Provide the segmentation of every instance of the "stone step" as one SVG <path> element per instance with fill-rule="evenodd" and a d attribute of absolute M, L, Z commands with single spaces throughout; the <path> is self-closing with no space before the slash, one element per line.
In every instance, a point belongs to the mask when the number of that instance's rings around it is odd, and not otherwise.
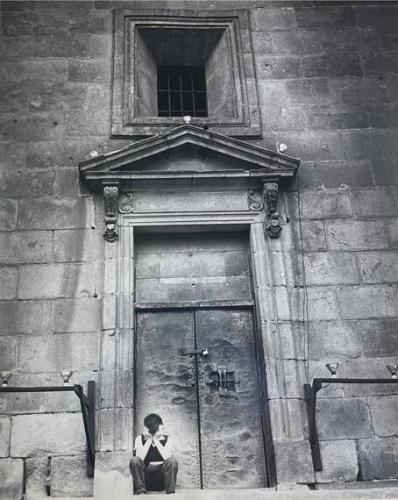
<path fill-rule="evenodd" d="M 281 487 L 277 490 L 273 489 L 230 489 L 208 490 L 177 490 L 175 494 L 166 497 L 164 492 L 159 493 L 149 492 L 145 495 L 140 496 L 141 499 L 160 500 L 167 498 L 171 500 L 341 500 L 349 499 L 358 500 L 364 499 L 369 500 L 379 500 L 387 498 L 398 498 L 398 487 L 371 487 L 364 489 L 355 488 L 351 489 L 334 489 L 310 490 L 305 486 L 289 489 Z M 95 497 L 57 497 L 61 500 L 95 500 Z M 128 495 L 122 498 L 118 496 L 117 500 L 132 500 L 133 495 Z M 33 500 L 48 500 L 49 497 L 36 498 L 36 496 Z"/>

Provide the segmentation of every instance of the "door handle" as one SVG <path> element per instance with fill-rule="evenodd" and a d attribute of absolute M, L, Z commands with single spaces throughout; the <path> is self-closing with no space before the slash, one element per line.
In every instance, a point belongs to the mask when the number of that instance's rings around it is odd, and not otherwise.
<path fill-rule="evenodd" d="M 206 357 L 209 353 L 207 348 L 198 349 L 189 351 L 183 350 L 185 349 L 180 348 L 179 350 L 178 348 L 178 353 L 183 356 L 193 356 L 198 355 L 202 358 Z"/>

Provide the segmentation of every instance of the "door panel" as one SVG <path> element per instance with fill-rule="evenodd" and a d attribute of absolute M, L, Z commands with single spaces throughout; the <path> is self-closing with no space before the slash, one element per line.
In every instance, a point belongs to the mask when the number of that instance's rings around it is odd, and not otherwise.
<path fill-rule="evenodd" d="M 172 310 L 162 312 L 137 312 L 136 377 L 136 434 L 142 432 L 144 417 L 150 413 L 158 413 L 162 417 L 166 433 L 170 435 L 174 442 L 179 463 L 178 486 L 185 488 L 196 488 L 200 486 L 200 481 L 196 389 L 194 383 L 194 361 L 189 357 L 183 357 L 178 354 L 179 349 L 191 349 L 194 344 L 194 338 L 193 315 L 192 311 L 176 312 Z"/>
<path fill-rule="evenodd" d="M 210 488 L 230 487 L 247 488 L 262 487 L 266 486 L 264 449 L 259 402 L 259 389 L 257 381 L 252 315 L 251 309 L 208 309 L 195 311 L 195 321 L 196 339 L 198 348 L 208 348 L 209 355 L 202 359 L 198 357 L 199 369 L 199 392 L 204 486 Z"/>

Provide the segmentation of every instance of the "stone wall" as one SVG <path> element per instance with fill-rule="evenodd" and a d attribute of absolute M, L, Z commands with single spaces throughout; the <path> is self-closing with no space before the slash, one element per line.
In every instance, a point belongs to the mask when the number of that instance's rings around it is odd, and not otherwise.
<path fill-rule="evenodd" d="M 397 323 L 398 171 L 398 74 L 398 5 L 389 4 L 272 3 L 247 1 L 262 113 L 263 139 L 253 141 L 274 150 L 280 142 L 288 145 L 288 154 L 302 159 L 299 177 L 282 199 L 283 228 L 282 239 L 271 243 L 281 335 L 292 342 L 285 344 L 285 368 L 292 378 L 287 392 L 291 411 L 301 416 L 289 442 L 276 440 L 277 459 L 288 448 L 290 460 L 280 459 L 279 482 L 313 482 L 313 474 L 308 458 L 307 428 L 303 402 L 302 384 L 308 377 L 328 375 L 323 364 L 338 360 L 340 376 L 388 377 L 385 365 L 398 361 Z M 0 189 L 0 256 L 1 274 L 0 369 L 14 372 L 9 385 L 60 385 L 60 369 L 73 369 L 72 382 L 86 384 L 87 380 L 97 380 L 100 345 L 113 349 L 113 332 L 102 332 L 103 264 L 101 202 L 78 183 L 77 163 L 94 151 L 101 153 L 118 149 L 130 141 L 110 139 L 112 7 L 128 8 L 128 2 L 2 2 L 0 52 L 0 155 L 2 181 Z M 44 491 L 44 474 L 51 468 L 51 488 L 54 495 L 90 493 L 92 486 L 83 473 L 84 434 L 76 397 L 72 395 L 19 394 L 0 396 L 0 478 L 7 498 L 20 498 L 23 487 L 26 493 Z M 391 387 L 330 387 L 319 393 L 319 424 L 325 470 L 316 477 L 320 482 L 397 477 L 397 426 L 396 415 L 398 396 Z M 235 8 L 237 2 L 158 2 L 151 2 L 151 8 Z M 99 405 L 103 399 L 111 412 L 115 403 L 109 386 L 100 388 Z M 148 8 L 149 2 L 134 2 L 134 8 Z M 115 359 L 110 354 L 107 366 L 111 371 Z M 102 451 L 113 448 L 111 442 Z"/>

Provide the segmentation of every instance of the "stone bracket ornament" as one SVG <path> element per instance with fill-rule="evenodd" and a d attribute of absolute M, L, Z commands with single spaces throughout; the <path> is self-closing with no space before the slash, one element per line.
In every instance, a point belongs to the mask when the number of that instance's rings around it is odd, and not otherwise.
<path fill-rule="evenodd" d="M 103 189 L 105 209 L 104 221 L 105 225 L 105 229 L 104 238 L 109 242 L 113 242 L 118 239 L 118 235 L 116 231 L 117 213 L 117 204 L 119 192 L 119 188 L 118 185 L 105 185 Z"/>
<path fill-rule="evenodd" d="M 267 217 L 266 230 L 270 238 L 279 238 L 282 228 L 279 223 L 278 205 L 279 187 L 277 182 L 264 182 L 263 187 L 264 198 L 266 205 L 267 213 Z"/>
<path fill-rule="evenodd" d="M 119 213 L 124 214 L 126 214 L 133 213 L 134 209 L 134 205 L 133 194 L 131 193 L 125 193 L 127 194 L 122 194 L 119 198 L 118 207 Z"/>
<path fill-rule="evenodd" d="M 260 192 L 255 190 L 249 190 L 248 193 L 248 206 L 249 210 L 254 211 L 261 211 L 264 207 L 262 196 Z"/>

